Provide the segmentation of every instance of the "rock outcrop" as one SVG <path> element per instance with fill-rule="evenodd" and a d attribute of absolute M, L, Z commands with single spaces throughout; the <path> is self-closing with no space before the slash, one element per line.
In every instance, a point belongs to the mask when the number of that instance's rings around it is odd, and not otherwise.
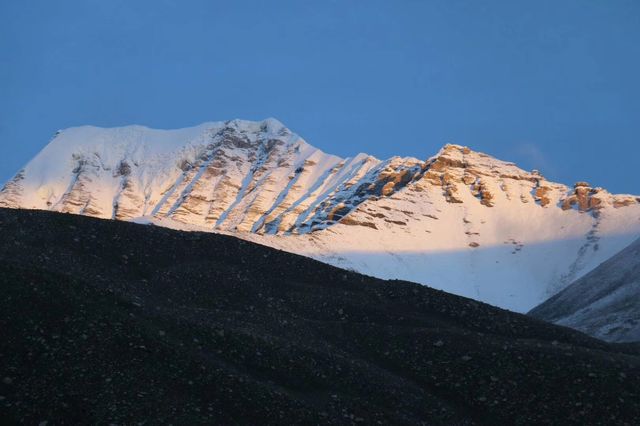
<path fill-rule="evenodd" d="M 615 195 L 581 182 L 573 188 L 549 181 L 540 174 L 459 145 L 447 144 L 432 158 L 393 157 L 383 161 L 362 153 L 348 159 L 329 155 L 312 146 L 275 119 L 256 122 L 234 120 L 175 130 L 156 130 L 138 126 L 108 129 L 87 126 L 63 130 L 0 191 L 0 207 L 48 210 L 194 230 L 224 232 L 376 276 L 418 281 L 514 310 L 527 311 L 584 274 L 629 243 L 640 231 L 640 205 L 636 196 Z M 504 241 L 517 241 L 518 251 Z M 508 291 L 496 282 L 510 282 Z"/>
<path fill-rule="evenodd" d="M 638 204 L 640 201 L 637 197 L 625 195 L 613 195 L 601 188 L 592 188 L 590 184 L 586 182 L 577 182 L 574 186 L 574 190 L 570 193 L 562 200 L 561 204 L 562 210 L 568 210 L 574 208 L 581 212 L 592 212 L 597 215 L 598 211 L 606 206 L 610 206 L 617 208 Z"/>

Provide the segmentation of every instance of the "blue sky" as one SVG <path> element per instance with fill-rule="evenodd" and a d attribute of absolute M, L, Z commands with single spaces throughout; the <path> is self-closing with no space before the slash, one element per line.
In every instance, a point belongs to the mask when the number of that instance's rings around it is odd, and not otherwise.
<path fill-rule="evenodd" d="M 9 178 L 47 143 L 57 129 L 84 124 L 107 126 L 138 124 L 162 128 L 174 128 L 233 118 L 258 119 L 274 116 L 315 146 L 343 157 L 365 152 L 383 158 L 398 154 L 427 158 L 449 141 L 516 162 L 524 168 L 538 168 L 550 179 L 570 184 L 581 179 L 617 192 L 640 193 L 636 170 L 640 154 L 640 2 L 632 0 L 591 1 L 587 0 L 487 1 L 362 0 L 222 1 L 157 0 L 1 1 L 0 6 L 0 181 Z"/>

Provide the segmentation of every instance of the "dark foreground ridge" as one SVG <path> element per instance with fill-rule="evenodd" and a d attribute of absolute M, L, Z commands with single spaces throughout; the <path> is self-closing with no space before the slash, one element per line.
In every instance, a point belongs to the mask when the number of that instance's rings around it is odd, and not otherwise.
<path fill-rule="evenodd" d="M 0 209 L 0 418 L 4 423 L 93 424 L 203 424 L 488 424 L 637 424 L 640 417 L 640 352 L 636 346 L 607 344 L 570 330 L 416 284 L 376 279 L 338 269 L 312 260 L 221 235 L 176 232 L 168 229 L 52 213 Z"/>

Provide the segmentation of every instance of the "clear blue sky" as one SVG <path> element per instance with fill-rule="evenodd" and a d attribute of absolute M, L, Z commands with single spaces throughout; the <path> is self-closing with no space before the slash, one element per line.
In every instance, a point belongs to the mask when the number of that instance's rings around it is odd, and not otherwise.
<path fill-rule="evenodd" d="M 431 156 L 446 142 L 463 144 L 529 168 L 539 168 L 549 178 L 570 184 L 581 179 L 617 192 L 640 193 L 637 165 L 640 159 L 640 0 L 438 1 L 414 0 L 255 1 L 123 0 L 44 1 L 0 0 L 0 181 L 8 179 L 49 141 L 56 129 L 85 124 L 108 126 L 139 124 L 162 128 L 174 128 L 233 118 L 260 119 L 273 116 L 324 151 L 348 157 L 362 151 L 383 158 L 394 155 Z"/>

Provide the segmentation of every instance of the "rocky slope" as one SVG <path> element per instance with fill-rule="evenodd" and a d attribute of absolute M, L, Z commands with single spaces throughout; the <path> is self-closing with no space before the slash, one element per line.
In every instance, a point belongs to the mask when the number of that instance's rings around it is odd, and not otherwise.
<path fill-rule="evenodd" d="M 569 329 L 408 282 L 385 281 L 349 272 L 303 257 L 222 235 L 177 232 L 168 229 L 47 212 L 0 209 L 0 416 L 4 423 L 144 424 L 480 424 L 637 424 L 640 417 L 640 346 L 607 344 Z"/>
<path fill-rule="evenodd" d="M 41 209 L 156 224 L 181 229 L 228 233 L 379 277 L 412 280 L 525 313 L 613 255 L 640 235 L 640 205 L 636 196 L 611 194 L 581 181 L 572 187 L 547 181 L 538 171 L 524 171 L 514 165 L 457 145 L 447 145 L 429 160 L 396 157 L 382 161 L 362 153 L 346 160 L 320 152 L 278 122 L 272 119 L 261 122 L 235 121 L 204 124 L 193 128 L 167 131 L 134 126 L 110 129 L 83 127 L 64 130 L 0 191 L 0 207 Z"/>
<path fill-rule="evenodd" d="M 640 341 L 640 238 L 619 253 L 550 299 L 533 309 L 530 314 L 536 317 L 574 328 L 603 339 L 613 341 Z"/>

